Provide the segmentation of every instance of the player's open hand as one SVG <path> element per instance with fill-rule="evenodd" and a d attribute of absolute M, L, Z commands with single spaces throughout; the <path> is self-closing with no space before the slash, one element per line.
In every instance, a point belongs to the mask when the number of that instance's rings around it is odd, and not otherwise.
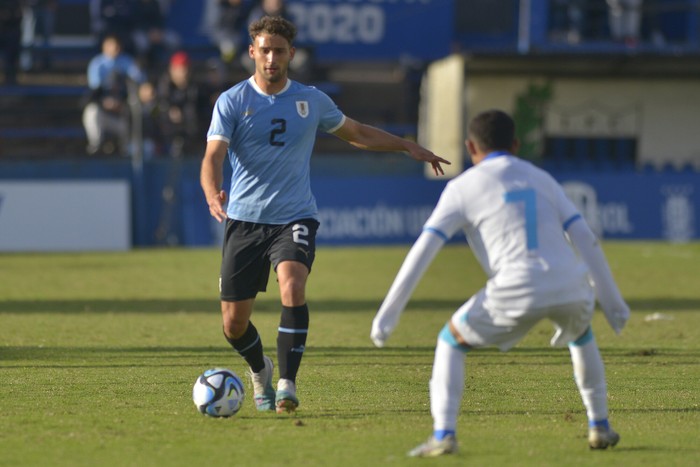
<path fill-rule="evenodd" d="M 370 335 L 371 340 L 377 348 L 382 348 L 384 347 L 389 336 L 385 334 L 380 330 L 373 325 Z"/>
<path fill-rule="evenodd" d="M 409 155 L 413 158 L 420 161 L 424 161 L 430 163 L 436 176 L 439 175 L 444 175 L 444 171 L 441 165 L 443 163 L 451 166 L 451 162 L 434 154 L 434 153 L 416 144 L 416 145 L 409 150 Z"/>
<path fill-rule="evenodd" d="M 227 218 L 226 212 L 225 212 L 223 207 L 225 204 L 227 197 L 227 195 L 225 191 L 222 190 L 212 196 L 208 197 L 207 202 L 208 202 L 210 214 L 220 223 L 224 222 Z"/>
<path fill-rule="evenodd" d="M 606 318 L 609 324 L 615 333 L 619 335 L 629 319 L 630 315 L 630 310 L 626 303 L 623 302 L 617 306 L 608 308 L 603 310 Z"/>

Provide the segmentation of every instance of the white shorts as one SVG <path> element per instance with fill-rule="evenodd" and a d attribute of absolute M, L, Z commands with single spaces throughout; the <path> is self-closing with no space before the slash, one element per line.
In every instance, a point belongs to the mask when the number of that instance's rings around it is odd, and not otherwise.
<path fill-rule="evenodd" d="M 468 345 L 475 348 L 490 346 L 495 346 L 504 352 L 518 343 L 532 327 L 545 318 L 551 320 L 554 325 L 556 331 L 550 342 L 551 346 L 562 347 L 580 337 L 586 330 L 590 324 L 594 309 L 594 300 L 593 296 L 588 300 L 541 308 L 522 310 L 500 310 L 490 309 L 484 305 L 486 290 L 482 289 L 452 315 L 451 321 L 457 331 Z"/>

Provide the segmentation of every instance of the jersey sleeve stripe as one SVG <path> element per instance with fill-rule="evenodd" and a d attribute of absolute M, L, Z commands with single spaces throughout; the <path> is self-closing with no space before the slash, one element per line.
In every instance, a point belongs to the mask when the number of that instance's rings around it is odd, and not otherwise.
<path fill-rule="evenodd" d="M 566 221 L 565 221 L 563 225 L 563 228 L 566 232 L 570 226 L 572 224 L 577 220 L 582 219 L 582 216 L 579 214 L 577 214 L 573 216 Z"/>
<path fill-rule="evenodd" d="M 449 237 L 443 232 L 442 231 L 432 227 L 426 227 L 422 230 L 425 232 L 429 232 L 432 233 L 436 235 L 446 242 L 449 240 Z"/>
<path fill-rule="evenodd" d="M 342 118 L 339 123 L 335 126 L 326 131 L 328 132 L 326 133 L 333 133 L 339 129 L 343 126 L 346 120 L 346 116 L 344 115 L 343 114 Z"/>
<path fill-rule="evenodd" d="M 230 139 L 222 135 L 212 135 L 207 137 L 207 141 L 211 141 L 216 140 L 223 141 L 227 143 L 230 143 Z"/>

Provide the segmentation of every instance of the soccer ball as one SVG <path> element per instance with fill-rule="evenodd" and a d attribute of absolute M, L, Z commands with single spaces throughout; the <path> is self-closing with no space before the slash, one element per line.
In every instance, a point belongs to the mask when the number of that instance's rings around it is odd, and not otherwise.
<path fill-rule="evenodd" d="M 236 414 L 242 406 L 245 394 L 243 382 L 233 371 L 223 368 L 216 368 L 207 370 L 201 375 L 197 379 L 194 385 L 192 395 L 194 403 L 198 410 L 203 414 L 213 417 L 229 417 Z"/>

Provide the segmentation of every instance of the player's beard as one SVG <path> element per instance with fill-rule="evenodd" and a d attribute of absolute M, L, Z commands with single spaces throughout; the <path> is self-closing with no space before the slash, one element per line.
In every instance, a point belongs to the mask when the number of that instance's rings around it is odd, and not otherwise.
<path fill-rule="evenodd" d="M 273 83 L 277 83 L 281 81 L 285 78 L 287 67 L 278 66 L 274 72 L 271 72 L 265 69 L 263 71 L 263 75 L 269 82 Z"/>

